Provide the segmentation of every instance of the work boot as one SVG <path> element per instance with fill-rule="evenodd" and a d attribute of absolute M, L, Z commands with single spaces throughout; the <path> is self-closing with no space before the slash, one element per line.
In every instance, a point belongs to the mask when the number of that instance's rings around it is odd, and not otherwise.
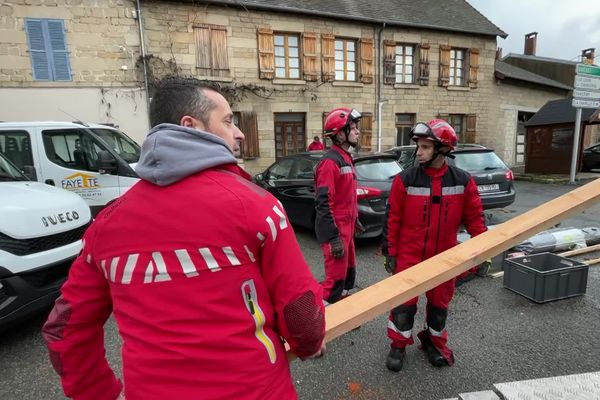
<path fill-rule="evenodd" d="M 435 347 L 432 342 L 428 332 L 427 331 L 423 334 L 418 336 L 421 342 L 421 346 L 419 346 L 420 349 L 426 352 L 428 360 L 433 366 L 438 367 L 448 366 L 450 365 L 446 359 L 442 355 Z M 454 362 L 454 354 L 451 355 L 452 363 Z"/>
<path fill-rule="evenodd" d="M 399 372 L 402 368 L 404 359 L 406 353 L 405 348 L 391 348 L 386 360 L 386 366 L 389 370 L 395 372 Z"/>

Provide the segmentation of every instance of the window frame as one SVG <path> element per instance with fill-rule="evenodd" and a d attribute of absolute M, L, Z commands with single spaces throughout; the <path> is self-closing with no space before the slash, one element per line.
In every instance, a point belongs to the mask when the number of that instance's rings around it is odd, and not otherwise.
<path fill-rule="evenodd" d="M 273 33 L 274 64 L 274 79 L 283 79 L 298 80 L 302 79 L 302 43 L 300 34 L 293 32 L 286 32 L 278 31 Z M 289 37 L 295 37 L 298 45 L 294 47 L 297 48 L 297 56 L 292 58 L 289 54 L 289 49 L 294 48 L 293 46 L 289 46 Z M 290 60 L 295 57 L 298 61 L 298 67 L 296 68 L 290 66 Z M 290 69 L 298 69 L 298 77 L 290 77 Z M 276 40 L 278 36 L 282 36 L 284 42 L 283 46 L 277 44 Z M 284 56 L 277 56 L 277 47 L 284 49 Z M 284 58 L 284 67 L 277 66 L 277 59 Z M 285 72 L 285 76 L 278 76 L 278 69 L 282 68 L 284 68 Z"/>
<path fill-rule="evenodd" d="M 416 68 L 417 63 L 415 63 L 416 53 L 417 49 L 417 45 L 412 43 L 397 42 L 395 46 L 395 71 L 394 75 L 396 84 L 415 84 Z M 412 53 L 410 57 L 412 58 L 411 71 L 411 81 L 406 83 L 405 78 L 406 75 L 405 68 L 407 66 L 406 59 L 406 48 L 411 48 Z M 398 56 L 402 56 L 402 63 L 398 64 Z M 398 67 L 401 66 L 402 71 L 399 75 L 398 71 Z M 403 50 L 401 54 L 397 53 L 399 48 Z M 400 75 L 402 79 L 399 82 L 398 77 Z"/>
<path fill-rule="evenodd" d="M 358 40 L 353 38 L 335 37 L 334 42 L 334 80 L 341 82 L 358 82 L 359 71 L 357 67 L 358 49 Z M 354 46 L 353 54 L 354 52 L 354 60 L 349 62 L 348 57 L 348 43 L 352 43 Z M 344 70 L 339 70 L 337 67 L 337 62 L 343 62 Z M 354 64 L 354 71 L 348 71 L 348 65 L 350 62 Z M 341 41 L 343 45 L 343 50 L 338 50 L 337 45 L 338 41 Z M 343 72 L 344 79 L 338 79 L 338 70 Z M 339 60 L 337 52 L 339 51 L 343 51 L 343 59 Z M 348 72 L 354 73 L 354 79 L 348 79 Z"/>
<path fill-rule="evenodd" d="M 31 63 L 33 81 L 62 82 L 68 82 L 73 81 L 73 75 L 70 60 L 70 55 L 65 26 L 65 22 L 63 19 L 49 18 L 32 18 L 26 17 L 24 21 L 29 56 Z M 51 37 L 50 23 L 60 23 L 61 40 L 64 45 L 64 49 L 54 49 L 53 44 L 57 45 L 56 38 Z M 36 44 L 32 39 L 33 31 L 32 23 L 40 23 L 41 37 L 43 44 L 43 49 L 35 49 Z M 64 67 L 66 70 L 62 72 L 68 75 L 68 79 L 61 79 L 59 71 L 57 71 L 57 63 L 59 55 L 64 55 Z M 48 79 L 40 76 L 41 72 L 37 69 L 44 67 L 38 63 L 45 61 L 39 58 L 41 54 L 45 55 L 44 59 L 47 64 Z M 42 43 L 36 43 L 40 46 Z"/>
<path fill-rule="evenodd" d="M 467 71 L 466 67 L 468 63 L 468 50 L 464 48 L 452 47 L 450 50 L 450 59 L 448 81 L 448 86 L 467 86 L 468 82 L 468 77 L 465 77 L 465 71 Z M 456 54 L 460 52 L 462 54 L 462 58 L 458 58 Z M 457 65 L 457 61 L 461 61 L 461 65 L 459 68 Z M 460 77 L 458 77 L 456 73 L 460 71 Z M 459 84 L 456 80 L 460 80 Z"/>
<path fill-rule="evenodd" d="M 412 144 L 410 140 L 406 143 L 400 142 L 398 141 L 399 135 L 399 129 L 404 129 L 408 128 L 409 132 L 410 132 L 416 123 L 416 113 L 395 113 L 395 117 L 396 139 L 396 146 L 408 145 Z M 398 116 L 410 116 L 410 121 L 405 123 L 398 122 Z M 402 132 L 402 138 L 404 138 L 404 132 Z"/>

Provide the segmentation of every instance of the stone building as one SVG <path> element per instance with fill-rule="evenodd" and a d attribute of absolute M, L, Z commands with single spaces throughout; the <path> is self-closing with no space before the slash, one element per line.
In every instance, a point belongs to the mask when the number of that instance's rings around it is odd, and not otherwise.
<path fill-rule="evenodd" d="M 247 135 L 243 163 L 252 172 L 259 171 L 283 155 L 304 150 L 314 135 L 321 135 L 324 113 L 337 106 L 354 107 L 363 113 L 361 149 L 380 150 L 407 143 L 410 127 L 416 122 L 438 117 L 447 119 L 459 133 L 462 142 L 477 142 L 494 148 L 510 166 L 521 163 L 518 132 L 520 115 L 537 111 L 546 101 L 567 96 L 569 86 L 552 81 L 524 76 L 516 66 L 501 66 L 496 59 L 496 37 L 507 35 L 463 0 L 445 0 L 442 8 L 437 1 L 384 0 L 376 2 L 334 0 L 325 2 L 268 0 L 241 1 L 89 0 L 6 0 L 0 7 L 0 82 L 1 120 L 75 119 L 116 124 L 140 143 L 148 129 L 147 98 L 154 79 L 172 73 L 218 82 L 232 101 L 238 124 Z"/>

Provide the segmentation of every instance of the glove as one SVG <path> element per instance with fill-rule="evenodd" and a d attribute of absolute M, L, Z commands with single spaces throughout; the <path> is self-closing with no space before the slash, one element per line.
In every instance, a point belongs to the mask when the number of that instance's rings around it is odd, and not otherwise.
<path fill-rule="evenodd" d="M 357 236 L 358 236 L 365 232 L 366 228 L 363 225 L 358 218 L 357 218 L 355 222 L 355 231 L 354 235 Z"/>
<path fill-rule="evenodd" d="M 388 273 L 392 274 L 395 272 L 396 262 L 396 257 L 394 256 L 385 256 L 384 265 L 385 269 Z"/>
<path fill-rule="evenodd" d="M 338 259 L 343 257 L 344 253 L 344 244 L 341 238 L 338 236 L 330 241 L 329 244 L 331 248 L 331 253 L 334 258 Z"/>

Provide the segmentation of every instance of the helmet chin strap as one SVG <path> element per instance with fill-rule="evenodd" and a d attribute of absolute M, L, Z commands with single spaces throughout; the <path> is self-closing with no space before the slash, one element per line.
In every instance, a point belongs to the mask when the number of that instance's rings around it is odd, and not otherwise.
<path fill-rule="evenodd" d="M 345 137 L 344 141 L 340 141 L 337 139 L 337 135 L 332 136 L 332 141 L 333 143 L 338 145 L 339 146 L 343 145 L 344 143 L 348 143 L 350 147 L 356 148 L 358 145 L 358 143 L 354 144 L 347 140 L 350 132 L 350 127 L 346 126 L 343 130 Z"/>
<path fill-rule="evenodd" d="M 448 152 L 441 152 L 440 150 L 442 146 L 439 143 L 435 142 L 434 145 L 434 151 L 431 158 L 427 161 L 422 163 L 418 163 L 423 167 L 428 169 L 437 158 L 440 154 L 446 157 L 448 157 L 454 159 L 454 155 L 453 155 Z"/>

